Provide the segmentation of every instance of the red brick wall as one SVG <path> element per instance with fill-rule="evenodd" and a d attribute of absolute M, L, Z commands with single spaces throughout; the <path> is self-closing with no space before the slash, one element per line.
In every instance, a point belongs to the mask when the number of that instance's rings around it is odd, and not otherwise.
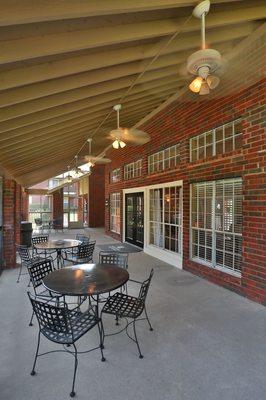
<path fill-rule="evenodd" d="M 159 113 L 140 128 L 151 134 L 151 141 L 144 146 L 128 147 L 124 150 L 110 150 L 108 157 L 112 158 L 112 163 L 106 166 L 105 183 L 105 197 L 109 198 L 110 193 L 120 191 L 124 188 L 143 186 L 179 180 L 183 180 L 183 268 L 244 295 L 256 301 L 266 303 L 265 281 L 266 273 L 266 197 L 265 192 L 266 174 L 265 170 L 266 148 L 265 131 L 263 124 L 265 117 L 265 80 L 236 95 L 225 98 L 191 102 L 177 100 Z M 189 260 L 189 185 L 193 182 L 228 178 L 243 177 L 243 214 L 244 218 L 243 233 L 243 254 L 242 277 L 240 278 L 212 269 Z M 196 162 L 189 163 L 189 138 L 241 116 L 243 120 L 242 149 Z M 181 161 L 175 170 L 161 172 L 151 175 L 147 175 L 147 156 L 153 153 L 178 142 L 180 143 Z M 110 170 L 141 158 L 143 159 L 143 172 L 141 178 L 110 184 L 109 179 Z M 106 231 L 109 235 L 109 208 L 107 208 L 105 222 Z"/>
<path fill-rule="evenodd" d="M 89 217 L 88 221 L 89 227 L 103 227 L 105 224 L 104 220 L 105 216 L 105 209 L 104 211 L 105 203 L 105 169 L 104 165 L 97 165 L 93 167 L 93 171 L 89 178 L 89 198 L 88 211 Z"/>
<path fill-rule="evenodd" d="M 22 219 L 27 219 L 27 215 L 24 215 L 23 200 L 22 200 L 25 195 L 22 191 L 21 186 L 17 184 L 14 180 L 5 178 L 3 180 L 3 250 L 4 268 L 12 268 L 16 267 L 16 256 L 15 243 L 19 244 L 21 239 L 20 236 L 20 223 Z"/>
<path fill-rule="evenodd" d="M 56 220 L 59 225 L 59 227 L 63 227 L 63 188 L 53 193 L 53 219 Z M 60 225 L 59 223 L 60 221 Z"/>

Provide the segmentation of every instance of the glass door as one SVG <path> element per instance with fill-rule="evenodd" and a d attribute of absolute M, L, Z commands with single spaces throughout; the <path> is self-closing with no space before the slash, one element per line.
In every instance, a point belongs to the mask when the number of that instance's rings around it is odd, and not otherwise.
<path fill-rule="evenodd" d="M 144 241 L 144 193 L 138 193 L 126 194 L 125 211 L 126 221 L 126 225 L 125 240 L 128 242 L 138 246 L 139 247 L 143 247 Z"/>

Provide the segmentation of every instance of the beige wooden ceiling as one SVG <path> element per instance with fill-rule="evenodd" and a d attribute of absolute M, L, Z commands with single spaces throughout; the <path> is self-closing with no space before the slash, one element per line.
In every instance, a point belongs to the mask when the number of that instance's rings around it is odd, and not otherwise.
<path fill-rule="evenodd" d="M 95 133 L 96 129 L 107 114 L 125 93 L 145 67 L 157 53 L 164 41 L 180 28 L 198 1 L 185 0 L 43 0 L 0 0 L 0 164 L 19 182 L 25 186 L 30 186 L 66 170 L 68 166 L 87 138 L 93 136 L 93 154 L 98 155 L 110 142 L 107 138 L 108 129 L 115 127 L 115 113 L 111 115 L 103 126 Z M 178 72 L 189 54 L 200 47 L 200 21 L 192 17 L 182 31 L 138 82 L 124 99 L 121 120 L 121 126 L 132 126 L 174 94 L 187 85 L 187 80 Z M 266 15 L 265 0 L 213 0 L 207 19 L 207 44 L 225 55 L 261 26 Z M 86 145 L 80 155 L 88 153 Z"/>

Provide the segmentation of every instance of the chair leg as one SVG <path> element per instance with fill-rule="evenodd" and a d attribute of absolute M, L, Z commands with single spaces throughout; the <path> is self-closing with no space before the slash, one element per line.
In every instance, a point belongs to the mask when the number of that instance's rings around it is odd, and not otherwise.
<path fill-rule="evenodd" d="M 104 344 L 103 345 L 104 339 L 104 330 L 103 325 L 101 320 L 100 320 L 97 326 L 98 326 L 98 328 L 100 339 L 100 347 L 99 345 L 101 352 L 101 358 L 102 356 L 101 361 L 104 362 L 105 360 L 105 358 L 103 354 Z"/>
<path fill-rule="evenodd" d="M 20 265 L 18 278 L 17 279 L 17 283 L 19 283 L 20 278 L 22 274 L 22 262 Z"/>
<path fill-rule="evenodd" d="M 34 311 L 33 310 L 29 324 L 29 326 L 33 326 L 33 323 L 32 323 L 34 315 Z"/>
<path fill-rule="evenodd" d="M 141 358 L 142 360 L 143 356 L 141 352 L 137 337 L 135 323 L 135 318 L 133 321 L 133 327 L 134 331 L 135 341 L 137 345 L 139 353 L 139 358 Z"/>
<path fill-rule="evenodd" d="M 148 317 L 147 310 L 146 309 L 146 305 L 144 308 L 146 318 L 148 322 L 150 329 L 150 331 L 153 331 L 153 328 Z"/>
<path fill-rule="evenodd" d="M 35 357 L 32 370 L 31 373 L 31 374 L 33 377 L 36 373 L 35 368 L 38 355 L 40 343 L 40 329 L 38 335 L 38 340 L 37 345 Z"/>
<path fill-rule="evenodd" d="M 116 315 L 116 323 L 117 327 L 119 324 L 118 319 L 118 315 Z"/>
<path fill-rule="evenodd" d="M 77 349 L 74 343 L 73 344 L 73 345 L 75 352 L 74 356 L 75 358 L 74 372 L 72 384 L 72 391 L 70 393 L 70 397 L 74 397 L 76 393 L 75 393 L 74 389 L 75 385 L 76 373 L 78 364 Z"/>

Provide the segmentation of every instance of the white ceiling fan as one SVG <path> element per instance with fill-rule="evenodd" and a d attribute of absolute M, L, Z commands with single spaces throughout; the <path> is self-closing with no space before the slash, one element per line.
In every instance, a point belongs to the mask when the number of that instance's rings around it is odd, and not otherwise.
<path fill-rule="evenodd" d="M 112 146 L 116 149 L 123 148 L 127 145 L 125 144 L 128 143 L 134 145 L 142 145 L 150 141 L 150 137 L 149 134 L 143 131 L 133 128 L 124 128 L 120 127 L 120 114 L 119 114 L 122 107 L 121 104 L 118 104 L 113 107 L 117 114 L 117 128 L 113 130 L 109 133 L 109 138 L 113 141 Z"/>
<path fill-rule="evenodd" d="M 188 57 L 187 62 L 186 68 L 189 74 L 196 76 L 193 80 L 189 85 L 189 88 L 192 92 L 197 93 L 200 95 L 206 95 L 210 93 L 210 90 L 215 89 L 219 85 L 220 81 L 218 74 L 221 73 L 224 62 L 221 55 L 217 50 L 213 49 L 206 48 L 205 25 L 205 17 L 208 13 L 210 8 L 210 0 L 204 0 L 195 7 L 193 11 L 193 15 L 197 18 L 201 19 L 201 29 L 202 49 L 195 52 Z"/>
<path fill-rule="evenodd" d="M 86 162 L 86 164 L 89 169 L 89 170 L 96 164 L 106 164 L 111 162 L 111 160 L 107 158 L 103 157 L 100 157 L 92 156 L 91 152 L 92 152 L 91 148 L 92 144 L 92 138 L 88 138 L 87 141 L 89 145 L 89 154 L 84 156 L 84 158 Z"/>

